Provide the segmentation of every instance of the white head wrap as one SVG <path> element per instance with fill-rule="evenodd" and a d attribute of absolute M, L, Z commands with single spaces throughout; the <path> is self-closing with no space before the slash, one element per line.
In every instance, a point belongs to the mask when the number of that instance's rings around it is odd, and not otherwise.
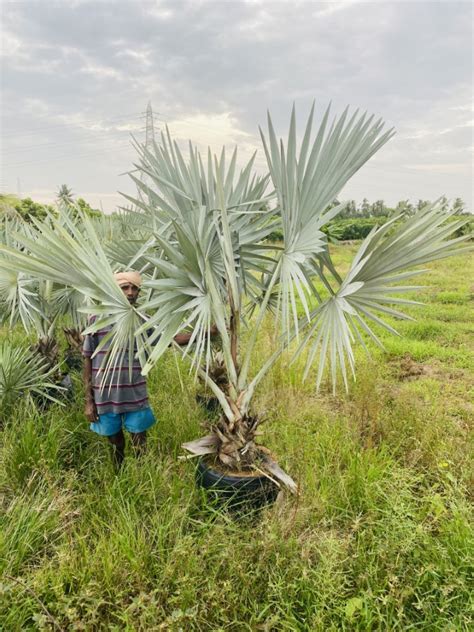
<path fill-rule="evenodd" d="M 128 271 L 126 272 L 119 272 L 114 274 L 115 279 L 118 285 L 121 287 L 124 285 L 131 284 L 139 288 L 141 287 L 142 281 L 141 275 L 135 271 Z"/>

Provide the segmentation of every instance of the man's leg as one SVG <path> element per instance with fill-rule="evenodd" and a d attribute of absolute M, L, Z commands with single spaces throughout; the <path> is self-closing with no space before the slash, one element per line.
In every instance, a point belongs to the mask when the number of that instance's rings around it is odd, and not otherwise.
<path fill-rule="evenodd" d="M 138 457 L 144 454 L 146 450 L 147 434 L 145 430 L 141 432 L 130 432 L 131 441 L 136 455 Z"/>
<path fill-rule="evenodd" d="M 122 429 L 117 433 L 107 437 L 112 449 L 112 455 L 114 463 L 117 469 L 120 469 L 124 459 L 125 453 L 125 440 L 124 435 Z"/>
<path fill-rule="evenodd" d="M 122 415 L 110 412 L 99 415 L 99 418 L 97 422 L 91 423 L 90 428 L 99 435 L 106 436 L 111 447 L 114 464 L 118 470 L 119 469 L 124 459 L 125 447 L 125 440 L 122 428 Z"/>
<path fill-rule="evenodd" d="M 125 419 L 124 423 L 125 427 L 130 434 L 135 453 L 138 456 L 142 455 L 146 450 L 147 434 L 147 429 L 151 427 L 155 422 L 154 414 L 148 406 L 147 408 L 136 411 L 125 413 Z"/>

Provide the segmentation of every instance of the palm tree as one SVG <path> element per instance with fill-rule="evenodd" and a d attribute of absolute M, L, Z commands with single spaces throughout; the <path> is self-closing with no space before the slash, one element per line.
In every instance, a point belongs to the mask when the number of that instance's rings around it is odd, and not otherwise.
<path fill-rule="evenodd" d="M 7 194 L 0 194 L 0 225 L 6 220 L 14 219 L 18 219 L 20 216 L 18 212 L 15 207 L 22 201 L 14 194 L 5 193 Z"/>
<path fill-rule="evenodd" d="M 353 342 L 357 341 L 366 348 L 368 338 L 381 345 L 370 323 L 375 323 L 397 333 L 383 318 L 384 313 L 404 319 L 405 315 L 390 305 L 407 305 L 413 301 L 392 296 L 415 288 L 399 283 L 421 271 L 415 268 L 429 261 L 461 252 L 460 239 L 445 240 L 463 221 L 444 224 L 447 216 L 435 203 L 406 218 L 397 217 L 374 229 L 362 244 L 344 279 L 334 267 L 323 227 L 344 208 L 344 203 L 329 207 L 353 174 L 393 136 L 393 130 L 383 131 L 384 124 L 364 114 L 345 112 L 330 123 L 329 107 L 313 137 L 314 105 L 307 120 L 300 147 L 297 151 L 296 117 L 293 109 L 287 141 L 278 140 L 269 114 L 267 134 L 260 130 L 269 171 L 264 177 L 253 174 L 254 156 L 237 175 L 237 149 L 228 160 L 224 148 L 218 158 L 209 152 L 205 161 L 191 142 L 187 161 L 168 131 L 152 149 L 138 146 L 139 162 L 135 166 L 148 181 L 130 174 L 144 195 L 140 200 L 125 196 L 138 210 L 132 215 L 142 226 L 146 235 L 117 245 L 129 267 L 144 272 L 146 295 L 140 306 L 130 306 L 111 276 L 115 265 L 87 216 L 80 227 L 66 213 L 36 225 L 35 236 L 18 238 L 30 255 L 3 247 L 8 266 L 75 288 L 89 300 L 88 312 L 98 318 L 86 331 L 95 332 L 106 324 L 112 324 L 112 344 L 104 360 L 105 373 L 114 369 L 125 353 L 132 355 L 136 343 L 143 373 L 147 374 L 171 344 L 176 333 L 187 327 L 194 333 L 183 353 L 191 359 L 191 367 L 217 398 L 223 412 L 211 423 L 209 435 L 183 446 L 195 455 L 213 455 L 216 461 L 235 471 L 259 468 L 294 490 L 295 484 L 256 440 L 260 420 L 251 403 L 256 389 L 285 350 L 295 345 L 295 355 L 307 353 L 305 376 L 316 363 L 318 389 L 328 363 L 334 389 L 340 375 L 347 389 L 349 371 L 354 372 Z M 256 345 L 268 310 L 274 314 L 279 331 L 278 340 L 260 367 L 254 367 Z M 212 380 L 210 332 L 214 322 L 219 332 L 226 380 Z M 269 245 L 265 238 L 276 229 L 282 230 L 282 246 Z M 322 281 L 326 296 L 318 292 L 314 279 Z M 248 330 L 246 345 L 242 345 L 242 327 Z"/>
<path fill-rule="evenodd" d="M 67 206 L 71 205 L 74 202 L 72 189 L 63 183 L 59 188 L 56 197 L 58 203 L 63 204 Z"/>

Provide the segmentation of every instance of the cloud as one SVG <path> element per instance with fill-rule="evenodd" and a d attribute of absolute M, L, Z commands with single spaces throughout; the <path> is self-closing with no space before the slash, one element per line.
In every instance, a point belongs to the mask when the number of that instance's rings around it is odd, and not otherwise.
<path fill-rule="evenodd" d="M 468 147 L 472 146 L 472 86 L 470 52 L 472 37 L 471 10 L 467 3 L 391 2 L 240 2 L 194 1 L 130 2 L 113 3 L 96 1 L 3 4 L 2 110 L 3 150 L 6 159 L 5 180 L 13 190 L 18 176 L 37 190 L 40 177 L 52 181 L 52 189 L 60 178 L 78 191 L 79 183 L 89 192 L 124 188 L 117 174 L 128 169 L 124 161 L 134 159 L 118 145 L 116 155 L 109 149 L 130 132 L 142 137 L 144 121 L 140 114 L 151 99 L 160 123 L 168 122 L 179 141 L 192 137 L 201 147 L 238 144 L 244 158 L 260 145 L 257 125 L 265 122 L 266 108 L 270 107 L 277 132 L 286 135 L 292 101 L 296 101 L 300 123 L 315 97 L 319 116 L 330 99 L 337 113 L 348 103 L 381 116 L 398 130 L 397 136 L 356 178 L 351 192 L 356 198 L 426 196 L 442 185 L 468 199 L 471 181 L 453 166 L 434 178 L 432 169 L 406 168 L 406 165 L 469 165 Z M 61 146 L 69 149 L 63 165 L 56 163 Z M 72 162 L 72 157 L 86 155 L 86 150 L 99 156 Z M 260 149 L 257 166 L 264 169 L 264 158 Z M 28 154 L 31 165 L 25 166 L 24 154 Z M 108 158 L 99 163 L 102 149 Z"/>
<path fill-rule="evenodd" d="M 22 40 L 7 30 L 3 30 L 1 34 L 1 38 L 0 57 L 4 59 L 12 59 L 25 60 L 30 59 L 26 48 L 23 44 Z"/>
<path fill-rule="evenodd" d="M 464 174 L 468 171 L 469 167 L 466 163 L 436 163 L 432 164 L 428 163 L 423 163 L 419 164 L 410 164 L 404 165 L 405 168 L 414 170 L 423 171 L 435 174 Z"/>
<path fill-rule="evenodd" d="M 339 2 L 335 1 L 323 3 L 317 3 L 324 6 L 315 11 L 314 15 L 317 17 L 321 17 L 330 16 L 353 7 L 353 6 L 358 3 L 362 0 L 348 0 L 344 1 Z"/>
<path fill-rule="evenodd" d="M 122 79 L 122 73 L 112 67 L 103 65 L 93 64 L 88 63 L 80 68 L 79 72 L 86 74 L 92 75 L 100 80 L 106 78 L 110 78 L 119 80 Z"/>
<path fill-rule="evenodd" d="M 125 49 L 124 50 L 120 50 L 115 54 L 118 58 L 122 57 L 130 59 L 143 67 L 150 67 L 152 62 L 150 61 L 151 51 L 150 49 L 141 50 Z"/>

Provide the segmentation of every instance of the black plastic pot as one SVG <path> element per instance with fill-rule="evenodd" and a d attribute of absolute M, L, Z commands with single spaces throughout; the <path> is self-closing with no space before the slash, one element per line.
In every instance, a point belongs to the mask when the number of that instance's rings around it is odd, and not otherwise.
<path fill-rule="evenodd" d="M 47 391 L 50 396 L 57 400 L 64 401 L 71 401 L 74 396 L 74 386 L 69 374 L 65 374 L 57 384 L 64 390 L 58 390 L 54 388 L 48 388 Z M 39 409 L 45 411 L 49 409 L 53 402 L 52 400 L 42 395 L 34 394 L 32 397 Z"/>
<path fill-rule="evenodd" d="M 267 477 L 263 475 L 245 476 L 223 474 L 208 465 L 200 458 L 196 471 L 196 478 L 198 485 L 205 489 L 210 497 L 217 505 L 226 507 L 232 510 L 257 510 L 276 501 L 279 490 L 278 486 Z"/>
<path fill-rule="evenodd" d="M 66 365 L 70 371 L 78 371 L 82 370 L 83 364 L 83 359 L 82 355 L 78 352 L 74 352 L 68 351 L 70 352 L 66 352 L 65 361 Z"/>
<path fill-rule="evenodd" d="M 205 412 L 208 417 L 213 417 L 217 416 L 220 410 L 220 405 L 219 400 L 215 397 L 211 397 L 199 394 L 197 394 L 196 399 L 197 403 L 203 408 Z"/>

